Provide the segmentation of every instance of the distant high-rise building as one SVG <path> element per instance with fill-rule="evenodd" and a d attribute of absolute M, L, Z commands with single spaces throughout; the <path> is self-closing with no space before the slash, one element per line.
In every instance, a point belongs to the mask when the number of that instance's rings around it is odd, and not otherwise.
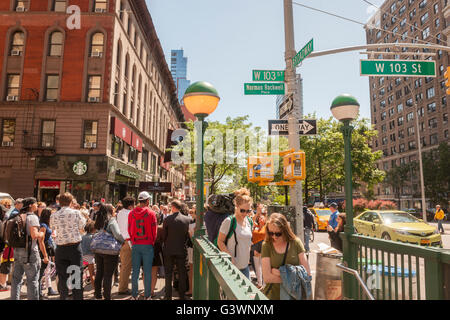
<path fill-rule="evenodd" d="M 179 50 L 171 50 L 171 71 L 173 79 L 177 88 L 177 95 L 180 102 L 182 102 L 182 99 L 186 90 L 190 85 L 190 80 L 187 80 L 187 57 L 184 57 L 184 50 L 183 49 Z"/>

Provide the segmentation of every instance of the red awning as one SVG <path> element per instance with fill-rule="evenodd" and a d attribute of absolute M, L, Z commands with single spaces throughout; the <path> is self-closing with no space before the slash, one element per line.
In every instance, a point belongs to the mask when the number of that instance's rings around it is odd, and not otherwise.
<path fill-rule="evenodd" d="M 111 133 L 112 133 L 117 137 L 121 139 L 131 146 L 132 143 L 132 132 L 130 128 L 128 127 L 121 121 L 117 118 L 112 116 L 111 121 Z"/>
<path fill-rule="evenodd" d="M 52 189 L 60 189 L 60 187 L 61 181 L 39 181 L 39 188 Z"/>
<path fill-rule="evenodd" d="M 143 141 L 136 133 L 132 132 L 132 146 L 137 150 L 141 152 L 142 152 L 142 149 Z"/>

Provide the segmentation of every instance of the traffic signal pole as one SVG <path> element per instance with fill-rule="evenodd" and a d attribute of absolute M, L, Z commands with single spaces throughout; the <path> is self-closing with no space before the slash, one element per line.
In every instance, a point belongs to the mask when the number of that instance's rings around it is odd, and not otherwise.
<path fill-rule="evenodd" d="M 296 54 L 294 36 L 293 11 L 292 0 L 284 0 L 284 13 L 285 35 L 285 58 L 286 64 L 285 77 L 285 81 L 287 85 L 287 94 L 293 94 L 293 109 L 288 118 L 289 146 L 291 149 L 300 150 L 300 139 L 297 126 L 298 120 L 302 118 L 300 102 L 300 94 L 297 89 L 296 82 L 297 77 L 295 68 L 293 64 L 293 59 Z M 303 243 L 304 239 L 303 210 L 302 188 L 301 181 L 297 181 L 295 185 L 290 188 L 290 192 L 291 206 L 295 206 L 295 224 L 296 234 Z"/>

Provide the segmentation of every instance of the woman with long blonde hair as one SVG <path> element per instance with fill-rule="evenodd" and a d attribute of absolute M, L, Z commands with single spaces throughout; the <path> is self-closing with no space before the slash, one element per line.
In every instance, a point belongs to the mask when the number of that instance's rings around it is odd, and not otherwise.
<path fill-rule="evenodd" d="M 232 258 L 233 264 L 248 278 L 250 278 L 249 264 L 250 256 L 250 251 L 252 243 L 252 237 L 253 221 L 248 216 L 252 211 L 253 200 L 250 196 L 249 190 L 243 188 L 236 191 L 234 200 L 235 210 L 234 215 L 229 216 L 223 221 L 219 231 L 219 234 L 217 243 L 220 250 L 229 254 Z"/>
<path fill-rule="evenodd" d="M 271 300 L 280 300 L 280 285 L 282 282 L 279 269 L 282 265 L 292 265 L 296 266 L 300 265 L 304 266 L 309 276 L 311 276 L 310 267 L 305 254 L 305 249 L 301 240 L 295 236 L 285 216 L 279 213 L 272 213 L 269 218 L 266 225 L 266 237 L 262 247 L 262 264 L 263 280 L 266 285 L 263 290 L 264 294 Z"/>

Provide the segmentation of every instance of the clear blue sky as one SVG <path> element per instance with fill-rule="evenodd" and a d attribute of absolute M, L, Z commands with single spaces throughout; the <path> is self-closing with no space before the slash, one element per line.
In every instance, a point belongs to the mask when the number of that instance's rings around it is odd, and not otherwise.
<path fill-rule="evenodd" d="M 267 130 L 267 120 L 275 118 L 275 96 L 245 96 L 243 86 L 244 82 L 252 82 L 252 69 L 273 70 L 281 70 L 285 68 L 284 55 L 285 50 L 284 33 L 283 0 L 147 0 L 147 4 L 166 57 L 170 59 L 170 50 L 183 48 L 188 59 L 187 76 L 192 82 L 203 80 L 214 84 L 221 97 L 221 103 L 209 119 L 223 121 L 228 116 L 234 117 L 248 114 L 252 123 Z M 331 116 L 329 107 L 333 99 L 341 93 L 350 93 L 358 99 L 361 105 L 361 115 L 370 119 L 369 91 L 368 78 L 359 76 L 359 60 L 368 56 L 353 52 L 308 59 L 296 70 L 304 78 L 304 114 L 316 112 L 319 117 L 327 118 Z M 366 43 L 365 31 L 362 26 L 294 5 L 295 50 L 300 50 L 310 39 L 314 37 L 314 50 L 318 51 Z M 300 3 L 360 21 L 365 23 L 371 15 L 369 6 L 361 0 L 295 0 Z M 383 0 L 372 0 L 379 6 Z"/>

